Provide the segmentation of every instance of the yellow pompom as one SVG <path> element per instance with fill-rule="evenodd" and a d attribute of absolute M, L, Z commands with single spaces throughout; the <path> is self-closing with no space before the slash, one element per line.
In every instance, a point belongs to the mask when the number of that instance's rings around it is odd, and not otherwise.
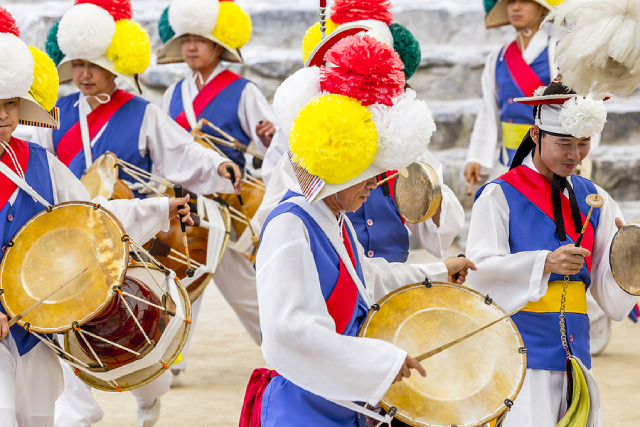
<path fill-rule="evenodd" d="M 355 177 L 365 170 L 373 161 L 377 149 L 378 135 L 372 119 L 372 113 L 357 100 L 343 95 L 330 94 L 316 98 L 304 107 L 299 113 L 293 123 L 290 134 L 290 149 L 294 155 L 293 160 L 297 162 L 309 172 L 318 176 L 329 184 L 341 184 Z"/>
<path fill-rule="evenodd" d="M 308 29 L 304 36 L 302 44 L 303 56 L 303 61 L 307 62 L 306 61 L 310 54 L 313 50 L 320 42 L 322 38 L 320 28 L 320 24 L 321 23 L 317 22 Z M 326 26 L 326 33 L 327 35 L 334 31 L 338 26 L 331 19 L 327 19 L 325 26 Z"/>
<path fill-rule="evenodd" d="M 57 97 L 59 82 L 59 76 L 55 65 L 52 59 L 44 52 L 34 47 L 28 46 L 34 59 L 34 77 L 30 92 L 33 97 L 46 111 L 50 111 L 54 108 Z"/>
<path fill-rule="evenodd" d="M 116 22 L 116 31 L 109 48 L 107 51 L 107 57 L 114 62 L 115 70 L 120 73 L 128 75 L 140 74 L 146 70 L 150 63 L 151 57 L 151 47 L 149 35 L 141 25 L 129 19 L 122 19 Z"/>
<path fill-rule="evenodd" d="M 240 7 L 231 1 L 221 1 L 216 25 L 212 35 L 221 42 L 233 49 L 238 49 L 244 46 L 250 39 L 252 28 L 251 20 L 248 14 Z"/>

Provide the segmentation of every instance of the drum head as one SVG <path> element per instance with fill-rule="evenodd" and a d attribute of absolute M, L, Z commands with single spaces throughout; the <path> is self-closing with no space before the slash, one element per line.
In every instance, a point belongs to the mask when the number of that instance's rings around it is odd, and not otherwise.
<path fill-rule="evenodd" d="M 113 196 L 118 178 L 117 158 L 113 153 L 107 152 L 99 157 L 85 172 L 80 180 L 88 191 L 92 199 L 98 196 L 101 196 L 110 200 Z"/>
<path fill-rule="evenodd" d="M 628 223 L 617 232 L 612 241 L 610 251 L 610 264 L 613 276 L 616 281 L 621 288 L 631 295 L 640 296 L 640 223 Z"/>
<path fill-rule="evenodd" d="M 413 426 L 444 426 L 475 427 L 480 426 L 496 418 L 506 410 L 505 399 L 513 401 L 519 392 L 524 379 L 526 367 L 526 355 L 520 352 L 524 345 L 516 326 L 509 318 L 484 331 L 422 362 L 427 374 L 426 379 L 414 372 L 411 377 L 391 386 L 380 403 L 385 410 L 396 406 L 398 419 Z M 378 304 L 381 308 L 377 311 L 371 311 L 361 328 L 359 336 L 379 339 L 392 343 L 415 357 L 454 340 L 505 315 L 504 311 L 494 303 L 486 304 L 484 296 L 469 288 L 448 283 L 432 282 L 431 288 L 421 284 L 409 285 L 387 295 Z"/>
<path fill-rule="evenodd" d="M 85 272 L 58 291 L 20 320 L 17 324 L 29 323 L 32 331 L 46 333 L 64 332 L 72 327 L 73 322 L 85 323 L 106 306 L 113 296 L 112 286 L 122 283 L 128 260 L 129 244 L 121 238 L 126 234 L 123 227 L 113 214 L 100 206 L 82 202 L 68 202 L 53 206 L 51 212 L 44 211 L 34 217 L 22 227 L 14 237 L 14 245 L 7 250 L 0 266 L 0 288 L 4 291 L 0 298 L 10 318 L 15 316 L 87 268 Z"/>
<path fill-rule="evenodd" d="M 441 190 L 437 173 L 428 165 L 422 162 L 416 161 L 407 168 L 410 175 L 406 178 L 397 177 L 395 181 L 394 190 L 394 199 L 399 213 L 405 220 L 411 223 L 419 223 L 427 220 L 433 216 L 437 211 L 440 205 L 442 197 Z"/>

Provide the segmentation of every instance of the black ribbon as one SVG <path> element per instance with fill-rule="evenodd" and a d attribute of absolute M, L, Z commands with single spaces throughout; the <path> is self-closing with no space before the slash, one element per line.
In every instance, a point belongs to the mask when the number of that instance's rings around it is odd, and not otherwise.
<path fill-rule="evenodd" d="M 562 213 L 561 194 L 565 188 L 568 191 L 572 218 L 576 233 L 580 234 L 583 226 L 580 212 L 574 192 L 567 179 L 554 174 L 552 182 L 552 202 L 554 217 L 556 228 L 560 241 L 565 241 L 567 238 Z"/>

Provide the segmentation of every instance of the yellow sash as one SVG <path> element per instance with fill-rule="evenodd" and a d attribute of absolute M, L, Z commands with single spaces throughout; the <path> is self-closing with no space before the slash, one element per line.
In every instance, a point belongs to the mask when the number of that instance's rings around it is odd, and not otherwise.
<path fill-rule="evenodd" d="M 539 300 L 535 302 L 529 302 L 521 311 L 540 313 L 559 313 L 560 309 L 563 281 L 549 282 L 546 294 Z M 565 307 L 566 313 L 577 313 L 586 314 L 587 307 L 585 285 L 582 281 L 569 281 L 568 283 Z"/>
<path fill-rule="evenodd" d="M 520 144 L 527 133 L 531 126 L 530 124 L 525 124 L 502 122 L 503 138 L 506 149 L 517 150 Z"/>

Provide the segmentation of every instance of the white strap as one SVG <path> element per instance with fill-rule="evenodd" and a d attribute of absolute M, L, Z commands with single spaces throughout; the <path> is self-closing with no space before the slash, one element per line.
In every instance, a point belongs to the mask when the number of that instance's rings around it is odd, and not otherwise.
<path fill-rule="evenodd" d="M 79 110 L 80 125 L 85 161 L 86 170 L 92 165 L 93 161 L 91 149 L 91 141 L 88 126 L 87 116 L 91 113 L 90 106 L 88 102 L 89 97 L 85 97 L 81 96 L 75 104 L 74 106 L 78 106 Z M 99 94 L 91 97 L 97 100 L 101 104 L 106 104 L 111 100 L 111 96 L 106 94 Z M 107 98 L 104 101 L 99 97 L 104 96 Z"/>
<path fill-rule="evenodd" d="M 345 408 L 362 414 L 383 423 L 390 424 L 393 418 L 388 415 L 383 416 L 356 403 L 355 402 L 329 399 L 325 397 L 325 399 Z"/>
<path fill-rule="evenodd" d="M 2 173 L 24 191 L 28 194 L 36 201 L 47 207 L 51 206 L 48 202 L 33 189 L 25 180 L 21 178 L 12 170 L 8 166 L 1 162 L 0 163 L 0 172 Z"/>
<path fill-rule="evenodd" d="M 181 91 L 183 107 L 187 120 L 191 129 L 195 129 L 197 125 L 197 121 L 191 97 L 189 88 L 190 84 L 190 79 L 187 78 L 183 80 L 181 87 Z"/>
<path fill-rule="evenodd" d="M 558 69 L 555 57 L 556 48 L 557 48 L 558 39 L 554 37 L 549 38 L 548 53 L 548 59 L 549 63 L 550 79 L 553 80 L 557 77 L 558 73 Z"/>

